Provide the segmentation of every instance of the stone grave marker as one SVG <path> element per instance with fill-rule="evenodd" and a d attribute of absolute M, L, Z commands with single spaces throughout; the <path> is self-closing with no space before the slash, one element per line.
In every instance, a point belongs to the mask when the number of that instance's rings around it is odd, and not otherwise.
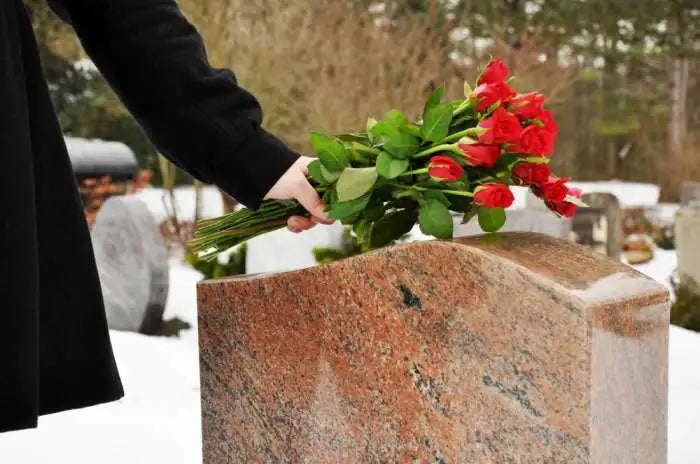
<path fill-rule="evenodd" d="M 201 282 L 198 287 L 204 463 L 243 462 L 356 463 L 387 462 L 476 463 L 659 464 L 666 463 L 668 328 L 669 297 L 666 288 L 622 264 L 581 246 L 532 233 L 507 233 L 502 235 L 402 244 L 337 262 L 289 273 L 231 278 Z"/>
<path fill-rule="evenodd" d="M 97 216 L 91 235 L 106 308 L 108 324 L 111 329 L 148 333 L 154 333 L 160 328 L 168 292 L 169 278 L 168 254 L 156 223 L 146 206 L 140 199 L 126 196 L 108 198 Z"/>
<path fill-rule="evenodd" d="M 686 206 L 692 205 L 696 205 L 700 206 L 700 183 L 696 182 L 683 182 L 681 189 L 681 205 Z"/>
<path fill-rule="evenodd" d="M 685 206 L 680 208 L 676 214 L 675 230 L 676 250 L 678 258 L 678 273 L 680 280 L 680 284 L 700 296 L 700 207 L 695 207 Z"/>
<path fill-rule="evenodd" d="M 584 193 L 582 200 L 590 207 L 578 209 L 573 219 L 573 229 L 577 243 L 593 247 L 595 250 L 614 258 L 619 258 L 623 244 L 622 215 L 618 199 L 612 193 Z"/>

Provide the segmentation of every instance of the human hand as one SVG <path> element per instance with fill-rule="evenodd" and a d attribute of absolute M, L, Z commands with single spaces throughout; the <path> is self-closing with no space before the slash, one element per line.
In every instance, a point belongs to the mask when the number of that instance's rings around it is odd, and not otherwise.
<path fill-rule="evenodd" d="M 310 218 L 302 216 L 293 216 L 288 219 L 288 229 L 293 232 L 297 233 L 312 228 L 318 223 L 327 224 L 332 224 L 334 221 L 328 217 L 325 211 L 325 205 L 322 201 L 317 193 L 308 180 L 308 171 L 307 166 L 315 159 L 310 157 L 301 156 L 282 176 L 273 186 L 264 198 L 266 200 L 271 199 L 280 200 L 295 199 L 311 214 Z"/>

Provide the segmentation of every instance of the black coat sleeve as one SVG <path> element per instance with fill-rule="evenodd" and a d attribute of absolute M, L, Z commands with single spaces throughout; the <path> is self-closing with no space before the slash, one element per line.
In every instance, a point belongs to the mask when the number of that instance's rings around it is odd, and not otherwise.
<path fill-rule="evenodd" d="M 152 140 L 159 151 L 200 180 L 215 184 L 247 206 L 257 208 L 265 194 L 298 157 L 296 153 L 261 127 L 262 111 L 256 99 L 238 85 L 232 71 L 211 68 L 201 37 L 180 11 L 174 0 L 48 0 L 53 9 L 75 29 L 86 51 L 112 87 Z"/>

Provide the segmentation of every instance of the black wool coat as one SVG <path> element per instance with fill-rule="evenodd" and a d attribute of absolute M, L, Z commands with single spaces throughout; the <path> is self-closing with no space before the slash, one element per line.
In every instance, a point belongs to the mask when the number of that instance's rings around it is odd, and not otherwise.
<path fill-rule="evenodd" d="M 37 426 L 37 416 L 119 399 L 123 391 L 111 348 L 100 287 L 89 236 L 67 152 L 42 73 L 31 25 L 21 0 L 0 0 L 0 432 Z M 261 127 L 261 110 L 257 101 L 238 85 L 231 71 L 213 69 L 208 63 L 201 38 L 171 0 L 53 0 L 52 8 L 72 24 L 88 54 L 163 154 L 201 180 L 214 183 L 246 205 L 256 209 L 265 193 L 299 156 Z"/>

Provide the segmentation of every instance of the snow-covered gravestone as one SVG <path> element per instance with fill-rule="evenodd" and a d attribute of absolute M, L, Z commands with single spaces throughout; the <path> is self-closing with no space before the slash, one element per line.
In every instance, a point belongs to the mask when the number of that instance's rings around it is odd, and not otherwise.
<path fill-rule="evenodd" d="M 579 245 L 532 233 L 510 233 L 449 241 L 425 241 L 394 246 L 322 266 L 281 274 L 236 277 L 202 282 L 198 285 L 204 463 L 285 462 L 306 463 L 474 463 L 661 464 L 666 463 L 668 330 L 669 295 L 666 288 L 620 263 Z"/>
<path fill-rule="evenodd" d="M 154 333 L 161 327 L 163 314 L 167 297 L 169 272 L 167 251 L 157 225 L 145 204 L 139 199 L 127 196 L 109 198 L 99 212 L 91 233 L 95 255 L 104 298 L 108 324 L 111 329 L 148 333 Z"/>

